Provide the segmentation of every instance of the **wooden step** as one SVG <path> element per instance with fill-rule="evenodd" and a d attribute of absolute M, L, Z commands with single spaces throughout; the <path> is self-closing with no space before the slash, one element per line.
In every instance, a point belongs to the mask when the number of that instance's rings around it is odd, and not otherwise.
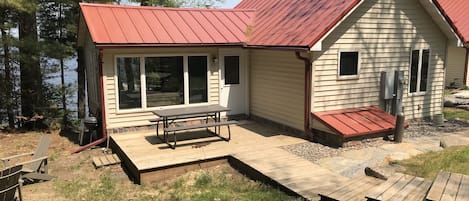
<path fill-rule="evenodd" d="M 121 162 L 119 158 L 116 154 L 111 154 L 113 155 L 108 155 L 93 157 L 93 164 L 94 164 L 96 168 L 98 168 L 111 165 L 120 164 Z"/>

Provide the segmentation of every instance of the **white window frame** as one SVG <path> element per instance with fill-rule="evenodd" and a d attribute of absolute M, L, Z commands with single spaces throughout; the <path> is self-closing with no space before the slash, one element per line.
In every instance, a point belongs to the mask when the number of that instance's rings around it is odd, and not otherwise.
<path fill-rule="evenodd" d="M 424 47 L 426 48 L 412 48 L 410 51 L 410 57 L 409 67 L 408 90 L 408 94 L 411 96 L 422 96 L 427 94 L 429 90 L 429 83 L 428 79 L 430 78 L 431 64 L 431 58 L 432 52 L 430 48 Z M 411 85 L 412 65 L 412 52 L 416 50 L 420 51 L 419 52 L 418 68 L 417 77 L 417 81 L 416 92 L 411 92 Z M 427 83 L 425 91 L 420 91 L 421 77 L 422 64 L 423 54 L 423 50 L 428 50 L 429 52 L 427 76 Z"/>
<path fill-rule="evenodd" d="M 183 54 L 122 54 L 114 55 L 114 74 L 115 88 L 116 112 L 119 114 L 131 113 L 140 112 L 148 112 L 152 111 L 156 109 L 161 109 L 180 108 L 184 107 L 208 105 L 211 103 L 210 88 L 210 54 L 206 53 L 187 53 Z M 145 57 L 176 57 L 181 55 L 183 58 L 183 68 L 184 90 L 184 104 L 166 106 L 154 107 L 147 107 L 146 86 L 146 80 Z M 133 57 L 139 57 L 140 59 L 141 100 L 142 104 L 141 108 L 131 109 L 120 109 L 119 102 L 119 96 L 117 63 L 117 59 L 122 57 L 126 58 Z M 191 56 L 205 56 L 207 59 L 207 64 L 206 68 L 207 72 L 207 102 L 201 103 L 189 103 L 189 70 L 188 57 Z"/>
<path fill-rule="evenodd" d="M 343 50 L 339 50 L 338 54 L 337 73 L 338 80 L 348 80 L 359 79 L 360 75 L 361 65 L 362 61 L 361 60 L 361 51 L 358 49 L 345 49 Z M 341 65 L 341 54 L 344 53 L 358 53 L 357 74 L 355 75 L 340 75 Z"/>

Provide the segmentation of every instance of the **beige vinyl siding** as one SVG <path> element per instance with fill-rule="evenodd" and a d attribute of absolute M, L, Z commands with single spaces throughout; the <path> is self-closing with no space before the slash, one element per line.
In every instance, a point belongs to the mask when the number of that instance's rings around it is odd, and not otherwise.
<path fill-rule="evenodd" d="M 132 112 L 118 111 L 116 98 L 118 97 L 116 93 L 116 84 L 117 80 L 115 78 L 115 56 L 122 55 L 130 56 L 128 55 L 143 56 L 150 55 L 193 54 L 207 54 L 209 57 L 209 69 L 210 73 L 209 80 L 209 103 L 218 104 L 219 102 L 219 70 L 218 63 L 212 63 L 211 57 L 218 55 L 218 48 L 141 48 L 137 49 L 129 48 L 121 48 L 117 49 L 104 49 L 104 66 L 105 86 L 106 124 L 108 129 L 128 127 L 143 126 L 149 125 L 148 120 L 156 117 L 149 111 Z"/>
<path fill-rule="evenodd" d="M 464 74 L 465 70 L 466 54 L 466 49 L 464 48 L 456 47 L 452 46 L 454 47 L 448 47 L 448 53 L 446 71 L 446 86 L 450 86 L 453 82 L 455 83 L 457 87 L 462 87 L 464 84 Z"/>
<path fill-rule="evenodd" d="M 303 130 L 304 102 L 304 66 L 303 62 L 297 59 L 293 51 L 279 51 L 257 50 L 251 50 L 250 55 L 250 113 L 257 116 L 297 129 Z"/>
<path fill-rule="evenodd" d="M 409 118 L 419 118 L 437 114 L 441 114 L 442 102 L 442 94 L 444 83 L 444 69 L 446 52 L 446 43 L 447 39 L 417 0 L 370 0 L 364 2 L 343 22 L 323 42 L 323 52 L 313 52 L 313 112 L 350 108 L 374 105 L 380 105 L 380 72 L 391 70 L 404 70 L 406 82 L 404 96 L 405 115 Z M 411 49 L 431 49 L 428 89 L 426 95 L 409 95 L 408 90 Z M 340 50 L 359 50 L 361 58 L 361 68 L 359 74 L 359 79 L 351 80 L 338 80 L 338 54 Z"/>

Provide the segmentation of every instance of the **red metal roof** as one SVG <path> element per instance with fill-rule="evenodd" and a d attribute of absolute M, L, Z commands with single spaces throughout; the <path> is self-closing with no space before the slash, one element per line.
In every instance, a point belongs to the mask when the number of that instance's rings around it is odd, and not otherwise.
<path fill-rule="evenodd" d="M 248 39 L 248 45 L 259 46 L 284 46 L 307 47 L 311 48 L 318 41 L 358 4 L 361 0 L 244 0 L 235 8 L 242 9 L 256 9 L 256 17 L 253 26 L 253 30 Z"/>
<path fill-rule="evenodd" d="M 464 40 L 464 43 L 469 43 L 469 0 L 434 0 L 434 1 L 443 13 L 447 17 L 459 36 Z"/>
<path fill-rule="evenodd" d="M 331 129 L 344 136 L 344 138 L 348 138 L 358 136 L 368 135 L 392 131 L 395 127 L 396 118 L 390 114 L 376 107 L 372 106 L 370 107 L 365 107 L 341 110 L 337 110 L 321 112 L 312 113 L 313 118 L 315 118 Z"/>
<path fill-rule="evenodd" d="M 238 9 L 194 9 L 132 6 L 124 6 L 105 4 L 100 4 L 80 3 L 81 10 L 93 41 L 97 44 L 151 44 L 155 45 L 160 44 L 239 44 L 243 43 L 247 40 L 245 34 L 251 21 L 254 16 L 254 10 Z"/>

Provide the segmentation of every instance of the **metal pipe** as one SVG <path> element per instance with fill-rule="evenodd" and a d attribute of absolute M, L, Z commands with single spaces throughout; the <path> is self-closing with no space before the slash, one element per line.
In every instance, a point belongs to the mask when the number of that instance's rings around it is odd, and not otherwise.
<path fill-rule="evenodd" d="M 304 130 L 306 137 L 311 138 L 312 138 L 312 134 L 310 128 L 311 98 L 312 78 L 311 59 L 306 57 L 302 57 L 300 52 L 296 50 L 295 54 L 297 58 L 298 59 L 303 61 L 305 66 L 304 79 L 305 84 L 304 91 L 305 96 L 304 99 Z"/>
<path fill-rule="evenodd" d="M 92 147 L 100 144 L 106 142 L 107 139 L 106 118 L 105 108 L 104 89 L 103 66 L 103 50 L 101 47 L 99 50 L 98 58 L 98 62 L 99 68 L 98 66 L 99 72 L 100 85 L 101 93 L 101 117 L 102 137 L 99 139 L 95 141 L 83 146 L 76 150 L 71 153 L 73 154 L 78 153 L 82 151 Z"/>
<path fill-rule="evenodd" d="M 464 68 L 464 72 L 463 85 L 466 86 L 467 86 L 467 75 L 468 71 L 469 57 L 468 59 L 469 55 L 469 48 L 465 48 L 466 50 L 465 64 Z"/>

